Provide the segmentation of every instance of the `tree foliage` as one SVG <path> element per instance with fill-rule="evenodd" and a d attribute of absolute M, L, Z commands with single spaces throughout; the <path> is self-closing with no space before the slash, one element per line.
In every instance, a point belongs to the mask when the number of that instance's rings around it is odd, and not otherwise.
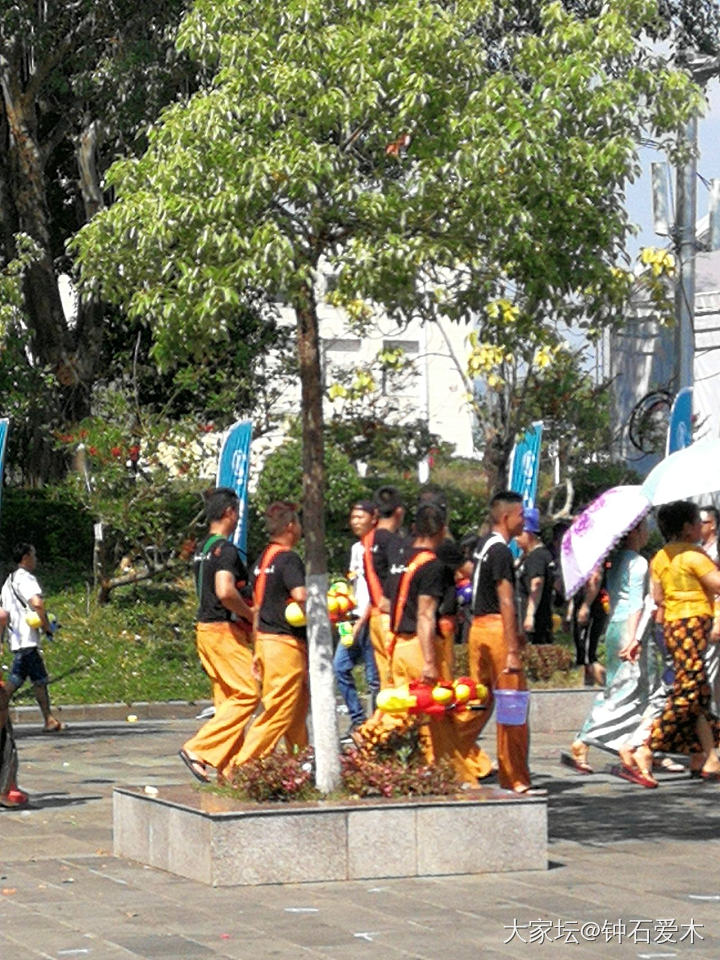
<path fill-rule="evenodd" d="M 671 150 L 678 125 L 701 101 L 686 75 L 673 69 L 648 45 L 660 12 L 653 2 L 530 5 L 492 2 L 446 5 L 428 0 L 388 0 L 378 3 L 204 1 L 182 22 L 180 47 L 216 71 L 212 83 L 167 110 L 150 132 L 146 155 L 116 163 L 108 178 L 120 201 L 81 232 L 78 244 L 85 270 L 111 299 L 153 324 L 158 360 L 167 364 L 187 350 L 198 356 L 227 334 L 229 321 L 247 291 L 283 291 L 291 306 L 317 308 L 312 292 L 320 262 L 330 262 L 338 282 L 330 298 L 361 323 L 378 306 L 401 322 L 411 316 L 477 318 L 479 347 L 541 365 L 561 341 L 557 323 L 577 323 L 592 331 L 621 319 L 628 292 L 628 277 L 615 268 L 631 226 L 622 200 L 625 186 L 638 172 L 637 142 L 649 130 Z M 497 16 L 509 26 L 498 51 Z"/>

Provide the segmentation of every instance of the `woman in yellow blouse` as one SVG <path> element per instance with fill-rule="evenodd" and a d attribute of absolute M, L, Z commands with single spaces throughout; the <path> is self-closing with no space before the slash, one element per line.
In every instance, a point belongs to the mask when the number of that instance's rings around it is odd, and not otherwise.
<path fill-rule="evenodd" d="M 720 634 L 720 621 L 713 625 L 715 598 L 720 592 L 720 570 L 698 545 L 701 538 L 700 515 L 697 505 L 687 501 L 677 501 L 659 508 L 658 522 L 668 541 L 652 560 L 650 570 L 652 589 L 662 620 L 667 648 L 673 659 L 675 674 L 673 689 L 660 716 L 654 720 L 647 741 L 630 754 L 620 753 L 625 767 L 633 766 L 641 773 L 643 786 L 656 786 L 651 770 L 653 751 L 691 754 L 691 770 L 705 779 L 720 780 L 720 758 L 716 750 L 720 737 L 720 725 L 710 710 L 711 693 L 702 656 L 708 644 L 717 641 Z"/>

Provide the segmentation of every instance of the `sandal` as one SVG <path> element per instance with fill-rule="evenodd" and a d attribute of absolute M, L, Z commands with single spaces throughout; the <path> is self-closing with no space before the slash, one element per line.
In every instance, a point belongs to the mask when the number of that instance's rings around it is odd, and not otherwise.
<path fill-rule="evenodd" d="M 682 764 L 673 760 L 669 757 L 662 757 L 664 758 L 653 759 L 652 766 L 653 770 L 661 770 L 670 773 L 682 773 L 686 771 L 686 767 Z"/>
<path fill-rule="evenodd" d="M 702 769 L 699 774 L 700 778 L 706 781 L 720 781 L 720 769 L 706 771 Z"/>
<path fill-rule="evenodd" d="M 65 725 L 61 722 L 56 719 L 57 718 L 52 718 L 51 722 L 45 724 L 42 732 L 49 733 L 57 733 L 62 731 L 65 729 Z"/>
<path fill-rule="evenodd" d="M 610 774 L 647 788 L 656 788 L 659 784 L 652 775 L 643 771 L 638 767 L 630 767 L 624 764 L 621 764 L 611 767 Z"/>
<path fill-rule="evenodd" d="M 563 751 L 560 755 L 560 763 L 569 767 L 579 773 L 586 775 L 594 773 L 594 769 L 586 762 L 573 755 Z"/>
<path fill-rule="evenodd" d="M 178 755 L 185 764 L 193 776 L 199 781 L 205 783 L 209 783 L 210 779 L 206 770 L 206 764 L 198 758 L 191 757 L 184 749 L 178 750 Z"/>

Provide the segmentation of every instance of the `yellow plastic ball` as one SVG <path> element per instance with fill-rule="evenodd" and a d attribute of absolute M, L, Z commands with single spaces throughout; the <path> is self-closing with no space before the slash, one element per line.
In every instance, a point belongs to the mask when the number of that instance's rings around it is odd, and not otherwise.
<path fill-rule="evenodd" d="M 293 601 L 286 607 L 285 616 L 286 619 L 289 624 L 294 627 L 301 627 L 306 625 L 306 619 L 305 612 L 298 602 Z"/>

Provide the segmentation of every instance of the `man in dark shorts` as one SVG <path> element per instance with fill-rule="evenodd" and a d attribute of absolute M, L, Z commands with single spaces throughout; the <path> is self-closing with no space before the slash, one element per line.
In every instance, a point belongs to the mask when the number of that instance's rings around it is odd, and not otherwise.
<path fill-rule="evenodd" d="M 253 723 L 242 747 L 234 762 L 240 765 L 252 759 L 272 753 L 280 739 L 284 738 L 289 752 L 308 746 L 307 717 L 309 697 L 307 646 L 305 626 L 292 626 L 285 614 L 289 603 L 294 603 L 302 609 L 306 601 L 305 568 L 302 559 L 293 549 L 301 539 L 302 529 L 296 504 L 280 500 L 270 505 L 264 515 L 270 542 L 256 562 L 253 571 L 253 590 L 256 615 L 256 648 L 254 665 L 258 679 L 262 681 L 262 703 L 264 710 Z"/>
<path fill-rule="evenodd" d="M 53 630 L 47 615 L 41 586 L 35 575 L 37 560 L 35 548 L 31 543 L 21 542 L 13 548 L 13 558 L 18 567 L 5 581 L 0 596 L 0 603 L 8 615 L 9 644 L 14 658 L 4 687 L 8 698 L 29 679 L 33 687 L 33 691 L 44 720 L 45 733 L 57 733 L 63 729 L 63 724 L 52 715 L 48 690 L 48 676 L 41 650 L 41 640 L 42 634 L 52 640 Z"/>
<path fill-rule="evenodd" d="M 522 533 L 516 538 L 522 554 L 517 573 L 520 608 L 520 621 L 528 642 L 534 644 L 545 644 L 553 642 L 552 624 L 552 607 L 553 589 L 556 572 L 555 562 L 551 553 L 540 538 L 539 511 L 535 508 L 524 508 L 524 525 Z"/>
<path fill-rule="evenodd" d="M 195 778 L 206 783 L 210 780 L 209 769 L 214 768 L 220 775 L 242 745 L 245 728 L 259 701 L 257 686 L 252 673 L 252 628 L 253 610 L 241 592 L 248 580 L 248 574 L 235 546 L 230 540 L 238 521 L 238 498 L 232 489 L 219 487 L 206 494 L 206 513 L 209 523 L 208 535 L 195 559 L 196 584 L 199 604 L 196 627 L 196 641 L 199 658 L 212 683 L 215 714 L 181 749 L 179 755 Z"/>

